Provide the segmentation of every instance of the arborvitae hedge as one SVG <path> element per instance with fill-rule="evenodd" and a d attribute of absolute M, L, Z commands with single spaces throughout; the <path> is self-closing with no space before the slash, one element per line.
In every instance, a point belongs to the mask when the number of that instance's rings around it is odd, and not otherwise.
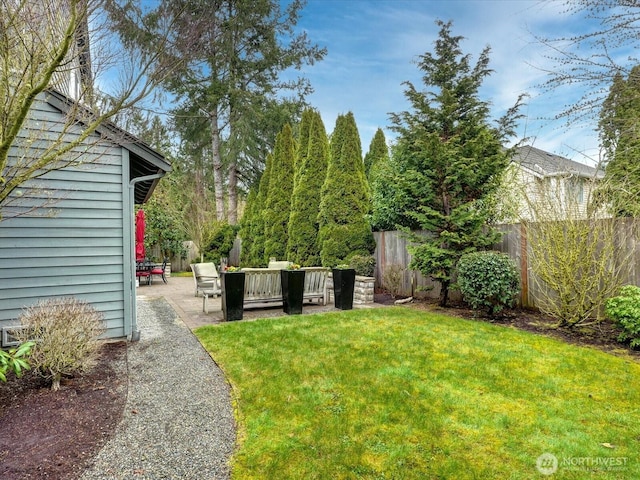
<path fill-rule="evenodd" d="M 309 146 L 309 138 L 311 126 L 314 116 L 314 111 L 308 107 L 302 112 L 299 128 L 298 146 L 293 167 L 294 169 L 294 189 L 299 180 L 299 176 L 302 171 L 302 167 L 307 157 Z"/>
<path fill-rule="evenodd" d="M 389 161 L 389 151 L 384 134 L 381 128 L 378 128 L 370 144 L 369 150 L 364 159 L 365 174 L 368 179 L 370 179 L 371 169 L 372 166 L 380 161 Z"/>
<path fill-rule="evenodd" d="M 272 257 L 282 260 L 286 258 L 286 251 L 288 235 L 288 225 L 291 209 L 291 199 L 293 188 L 293 181 L 294 175 L 293 166 L 296 150 L 295 143 L 291 127 L 287 123 L 277 137 L 274 152 L 272 168 L 270 174 L 269 190 L 264 217 L 265 221 L 265 232 L 264 253 L 265 261 Z"/>
<path fill-rule="evenodd" d="M 359 135 L 353 114 L 350 111 L 347 115 L 338 117 L 331 141 L 331 153 L 326 178 L 322 188 L 321 204 L 318 217 L 319 225 L 319 234 L 318 238 L 321 252 L 322 266 L 334 266 L 345 261 L 349 256 L 357 254 L 364 255 L 371 254 L 375 248 L 375 242 L 366 216 L 370 209 L 369 187 L 365 176 Z"/>
<path fill-rule="evenodd" d="M 265 221 L 264 217 L 265 207 L 268 196 L 272 165 L 274 164 L 273 155 L 268 154 L 265 163 L 265 169 L 260 180 L 258 193 L 256 197 L 256 204 L 253 213 L 253 218 L 248 234 L 250 238 L 250 249 L 243 265 L 254 267 L 266 266 L 264 259 Z M 243 239 L 243 251 L 244 249 L 244 236 Z"/>
<path fill-rule="evenodd" d="M 240 228 L 239 235 L 242 240 L 240 260 L 240 264 L 243 266 L 251 266 L 255 265 L 251 257 L 251 253 L 255 239 L 254 235 L 255 225 L 257 218 L 261 213 L 258 208 L 257 198 L 259 193 L 259 189 L 258 186 L 254 186 L 250 191 L 248 196 L 244 213 L 240 223 Z"/>
<path fill-rule="evenodd" d="M 289 223 L 289 234 L 287 252 L 287 259 L 304 266 L 317 266 L 321 264 L 319 247 L 317 239 L 318 233 L 318 213 L 321 197 L 321 190 L 326 174 L 329 157 L 329 149 L 328 140 L 323 122 L 319 113 L 311 111 L 311 124 L 308 137 L 308 150 L 305 155 L 299 154 L 298 158 L 304 160 L 298 164 L 296 172 L 297 180 L 294 189 L 291 204 L 291 213 Z"/>

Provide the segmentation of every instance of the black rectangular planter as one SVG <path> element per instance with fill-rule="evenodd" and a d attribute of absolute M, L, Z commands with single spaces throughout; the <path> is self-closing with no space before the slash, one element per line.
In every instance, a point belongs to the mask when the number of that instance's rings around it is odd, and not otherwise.
<path fill-rule="evenodd" d="M 289 315 L 302 313 L 305 274 L 304 270 L 283 270 L 281 272 L 281 278 L 283 305 L 283 311 Z"/>
<path fill-rule="evenodd" d="M 242 320 L 243 316 L 243 308 L 245 277 L 245 273 L 240 271 L 235 272 L 222 272 L 221 276 L 222 284 L 222 308 L 225 321 Z"/>
<path fill-rule="evenodd" d="M 333 269 L 332 272 L 333 278 L 334 300 L 335 307 L 342 310 L 349 310 L 353 308 L 353 302 L 355 279 L 355 269 Z"/>

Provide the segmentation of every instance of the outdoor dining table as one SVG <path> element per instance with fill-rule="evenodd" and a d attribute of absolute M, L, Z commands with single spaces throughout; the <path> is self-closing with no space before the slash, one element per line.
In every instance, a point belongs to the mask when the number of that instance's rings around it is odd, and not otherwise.
<path fill-rule="evenodd" d="M 155 263 L 146 259 L 141 261 L 136 261 L 136 277 L 141 278 L 146 277 L 147 281 L 147 285 L 150 285 L 151 281 L 151 276 L 150 271 L 155 267 Z"/>

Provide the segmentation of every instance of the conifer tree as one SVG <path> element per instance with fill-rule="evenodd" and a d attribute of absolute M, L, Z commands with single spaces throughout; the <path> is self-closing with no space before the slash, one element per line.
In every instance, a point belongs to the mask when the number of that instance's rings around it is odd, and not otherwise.
<path fill-rule="evenodd" d="M 421 55 L 418 63 L 427 91 L 419 91 L 408 81 L 405 94 L 412 106 L 412 110 L 392 115 L 391 119 L 399 135 L 394 152 L 393 164 L 396 169 L 400 194 L 394 197 L 403 201 L 403 205 L 412 207 L 406 218 L 413 219 L 420 228 L 429 232 L 429 236 L 411 235 L 412 247 L 410 268 L 418 270 L 440 284 L 440 305 L 446 306 L 449 289 L 458 260 L 463 254 L 488 247 L 497 241 L 499 235 L 496 230 L 487 227 L 491 212 L 484 208 L 482 201 L 498 189 L 502 175 L 509 163 L 511 152 L 502 146 L 514 131 L 520 99 L 495 125 L 491 125 L 489 103 L 479 98 L 479 91 L 483 81 L 490 73 L 488 47 L 483 50 L 475 66 L 470 66 L 470 56 L 463 54 L 459 45 L 463 37 L 450 35 L 451 23 L 439 22 L 440 32 L 435 44 L 435 52 Z"/>
<path fill-rule="evenodd" d="M 266 265 L 264 252 L 265 232 L 265 221 L 264 217 L 265 211 L 265 207 L 268 197 L 272 166 L 274 162 L 272 154 L 268 154 L 266 158 L 264 171 L 260 180 L 251 222 L 248 228 L 247 236 L 251 238 L 247 256 L 242 265 L 253 267 L 260 267 Z M 242 237 L 244 245 L 244 237 Z"/>
<path fill-rule="evenodd" d="M 378 128 L 370 144 L 369 150 L 365 156 L 364 159 L 365 174 L 370 181 L 371 177 L 371 170 L 373 165 L 380 161 L 389 161 L 389 151 L 384 134 L 381 128 Z"/>
<path fill-rule="evenodd" d="M 330 160 L 340 158 L 342 146 L 344 142 L 344 133 L 346 129 L 345 124 L 347 120 L 345 115 L 339 115 L 336 120 L 336 124 L 330 138 Z"/>
<path fill-rule="evenodd" d="M 292 130 L 290 125 L 286 124 L 276 138 L 273 159 L 273 163 L 270 174 L 269 189 L 264 216 L 265 222 L 265 232 L 264 253 L 265 261 L 272 257 L 280 260 L 286 258 L 286 253 L 288 234 L 288 226 L 291 209 L 291 198 L 293 190 L 293 180 L 294 176 L 293 165 L 296 152 L 296 148 Z"/>
<path fill-rule="evenodd" d="M 318 242 L 318 225 L 317 216 L 320 204 L 322 187 L 326 174 L 329 157 L 329 149 L 328 140 L 324 124 L 318 112 L 310 111 L 310 127 L 308 137 L 308 150 L 306 154 L 299 154 L 298 159 L 304 159 L 298 164 L 297 173 L 297 179 L 292 196 L 287 255 L 289 260 L 304 266 L 316 266 L 321 264 Z"/>
<path fill-rule="evenodd" d="M 324 184 L 322 188 L 320 209 L 318 217 L 319 227 L 319 238 L 322 266 L 334 266 L 343 262 L 353 255 L 369 255 L 374 251 L 375 244 L 369 224 L 366 217 L 370 209 L 369 189 L 365 174 L 359 135 L 353 114 L 350 112 L 346 115 L 338 117 L 331 141 L 331 155 Z"/>
<path fill-rule="evenodd" d="M 309 139 L 311 124 L 314 117 L 314 111 L 308 107 L 302 113 L 299 126 L 298 143 L 298 147 L 294 165 L 294 190 L 299 178 L 299 176 L 302 170 L 302 166 L 307 156 L 309 147 Z"/>
<path fill-rule="evenodd" d="M 242 241 L 241 248 L 240 265 L 250 267 L 259 264 L 252 261 L 251 254 L 255 240 L 254 232 L 253 232 L 257 217 L 261 213 L 258 209 L 257 199 L 259 192 L 258 185 L 250 189 L 246 202 L 245 210 L 240 223 L 240 227 L 239 236 Z"/>
<path fill-rule="evenodd" d="M 640 213 L 640 139 L 638 131 L 640 108 L 640 66 L 634 66 L 626 80 L 621 74 L 615 76 L 611 86 L 609 94 L 603 104 L 599 121 L 600 134 L 606 155 L 605 172 L 605 181 L 600 184 L 599 195 L 604 195 L 604 202 L 610 206 L 615 216 L 630 216 L 637 217 Z"/>

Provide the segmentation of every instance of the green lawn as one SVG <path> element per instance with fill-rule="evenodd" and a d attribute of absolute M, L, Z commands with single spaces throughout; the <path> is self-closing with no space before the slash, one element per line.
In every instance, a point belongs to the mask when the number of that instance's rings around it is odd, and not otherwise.
<path fill-rule="evenodd" d="M 233 462 L 233 479 L 247 479 L 525 479 L 640 478 L 640 365 L 633 361 L 508 328 L 400 307 L 392 307 L 224 324 L 199 328 L 195 333 L 226 374 L 235 389 L 240 440 Z M 536 470 L 536 459 L 543 453 L 552 453 L 560 462 L 556 474 L 547 478 Z"/>

